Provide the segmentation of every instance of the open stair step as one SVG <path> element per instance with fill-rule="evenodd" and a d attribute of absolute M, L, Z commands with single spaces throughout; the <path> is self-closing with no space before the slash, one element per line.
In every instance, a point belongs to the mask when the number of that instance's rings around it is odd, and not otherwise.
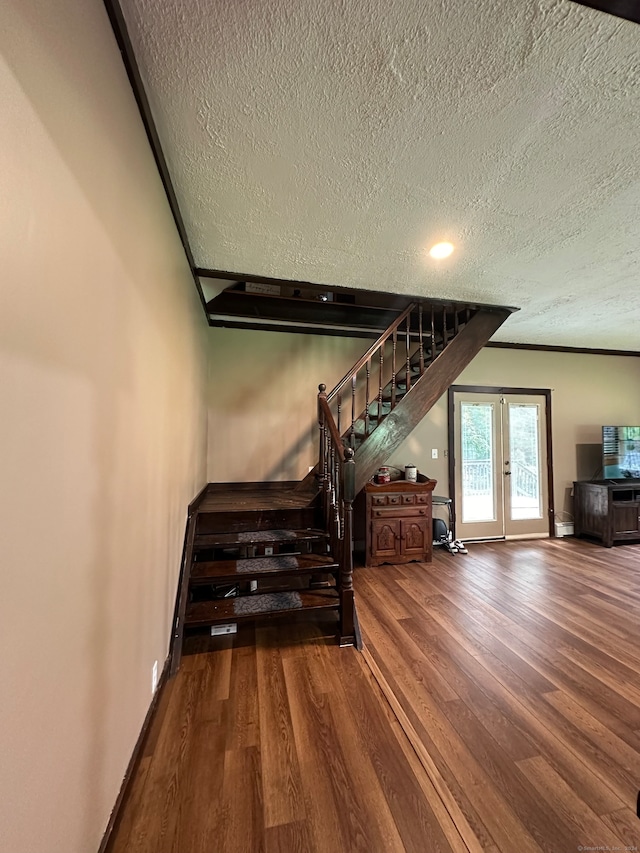
<path fill-rule="evenodd" d="M 233 583 L 255 579 L 270 578 L 319 573 L 332 573 L 338 570 L 338 564 L 327 557 L 317 554 L 279 555 L 244 559 L 195 562 L 192 567 L 191 580 L 192 585 L 224 582 Z"/>
<path fill-rule="evenodd" d="M 198 535 L 194 544 L 196 550 L 200 548 L 246 548 L 285 543 L 325 541 L 329 538 L 325 531 L 314 529 L 291 530 L 283 529 L 267 530 L 226 532 Z"/>
<path fill-rule="evenodd" d="M 286 591 L 265 593 L 219 600 L 194 602 L 187 606 L 184 625 L 191 628 L 208 626 L 217 624 L 255 619 L 261 617 L 279 616 L 301 611 L 328 609 L 338 609 L 340 601 L 337 593 L 333 588 L 320 591 Z"/>

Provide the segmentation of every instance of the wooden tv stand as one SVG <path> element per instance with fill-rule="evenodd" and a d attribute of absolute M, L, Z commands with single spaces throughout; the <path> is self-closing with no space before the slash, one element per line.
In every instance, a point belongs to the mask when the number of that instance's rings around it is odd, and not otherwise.
<path fill-rule="evenodd" d="M 611 547 L 618 542 L 640 541 L 640 480 L 594 481 L 574 481 L 574 532 L 577 537 L 592 536 L 600 539 L 605 546 Z"/>

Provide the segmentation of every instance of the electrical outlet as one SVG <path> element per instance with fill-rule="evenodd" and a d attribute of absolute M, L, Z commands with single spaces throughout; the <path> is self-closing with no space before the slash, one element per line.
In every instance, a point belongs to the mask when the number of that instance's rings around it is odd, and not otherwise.
<path fill-rule="evenodd" d="M 158 680 L 158 661 L 156 660 L 152 668 L 151 689 L 152 695 L 154 694 L 157 688 Z"/>
<path fill-rule="evenodd" d="M 432 456 L 432 459 L 438 459 L 438 449 L 434 448 L 431 452 Z"/>
<path fill-rule="evenodd" d="M 250 592 L 253 593 L 257 592 L 258 587 L 258 583 L 257 580 L 254 580 L 250 581 Z"/>
<path fill-rule="evenodd" d="M 273 546 L 265 546 L 264 553 L 265 556 L 273 556 L 274 552 L 274 550 Z"/>

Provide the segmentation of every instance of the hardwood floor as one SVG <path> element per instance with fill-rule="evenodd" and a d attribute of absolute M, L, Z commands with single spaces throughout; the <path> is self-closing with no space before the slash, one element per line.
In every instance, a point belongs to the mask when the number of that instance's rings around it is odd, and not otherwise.
<path fill-rule="evenodd" d="M 238 637 L 201 641 L 201 650 L 215 641 L 217 651 L 188 653 L 177 676 L 166 685 L 119 823 L 108 848 L 111 853 L 291 853 L 485 851 L 489 853 L 567 853 L 583 848 L 635 849 L 640 846 L 640 821 L 635 813 L 640 777 L 640 546 L 606 548 L 572 539 L 471 545 L 468 555 L 448 555 L 436 549 L 433 563 L 356 569 L 355 581 L 365 652 L 335 646 L 332 623 L 244 627 Z"/>
<path fill-rule="evenodd" d="M 335 622 L 327 623 L 326 629 L 305 622 L 291 626 L 244 627 L 236 640 L 218 639 L 216 652 L 187 655 L 176 678 L 167 684 L 119 824 L 108 849 L 112 853 L 304 853 L 435 851 L 450 853 L 467 849 L 423 768 L 388 707 L 360 654 L 354 648 L 340 649 L 335 642 Z"/>
<path fill-rule="evenodd" d="M 609 549 L 576 540 L 537 541 L 470 545 L 468 555 L 436 554 L 434 563 L 358 570 L 356 577 L 359 614 L 366 654 L 386 691 L 392 696 L 434 764 L 432 777 L 452 793 L 485 850 L 561 853 L 585 848 L 618 849 L 640 846 L 640 821 L 635 814 L 640 778 L 640 550 L 631 546 Z"/>

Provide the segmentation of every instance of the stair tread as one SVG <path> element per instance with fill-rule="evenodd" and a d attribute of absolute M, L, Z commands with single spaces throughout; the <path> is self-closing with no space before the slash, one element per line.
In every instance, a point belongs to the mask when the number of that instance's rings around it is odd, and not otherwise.
<path fill-rule="evenodd" d="M 288 593 L 268 593 L 225 599 L 190 603 L 187 607 L 185 618 L 185 627 L 198 627 L 227 622 L 233 622 L 265 616 L 291 613 L 303 610 L 336 609 L 339 605 L 339 596 L 333 588 L 320 591 L 299 591 Z M 269 609 L 259 609 L 265 606 Z"/>
<path fill-rule="evenodd" d="M 300 574 L 306 572 L 329 572 L 338 568 L 338 564 L 327 556 L 315 554 L 293 555 L 288 554 L 237 560 L 206 561 L 193 563 L 190 578 L 191 582 L 198 584 L 224 580 L 234 581 L 276 577 L 291 574 Z"/>
<path fill-rule="evenodd" d="M 317 486 L 312 483 L 303 488 L 300 481 L 286 483 L 244 484 L 211 484 L 198 506 L 199 513 L 286 509 L 305 509 L 312 503 L 317 493 Z"/>
<path fill-rule="evenodd" d="M 291 530 L 283 529 L 273 530 L 243 531 L 197 535 L 193 547 L 217 547 L 250 546 L 271 543 L 321 540 L 325 540 L 329 537 L 325 531 L 314 529 Z"/>

